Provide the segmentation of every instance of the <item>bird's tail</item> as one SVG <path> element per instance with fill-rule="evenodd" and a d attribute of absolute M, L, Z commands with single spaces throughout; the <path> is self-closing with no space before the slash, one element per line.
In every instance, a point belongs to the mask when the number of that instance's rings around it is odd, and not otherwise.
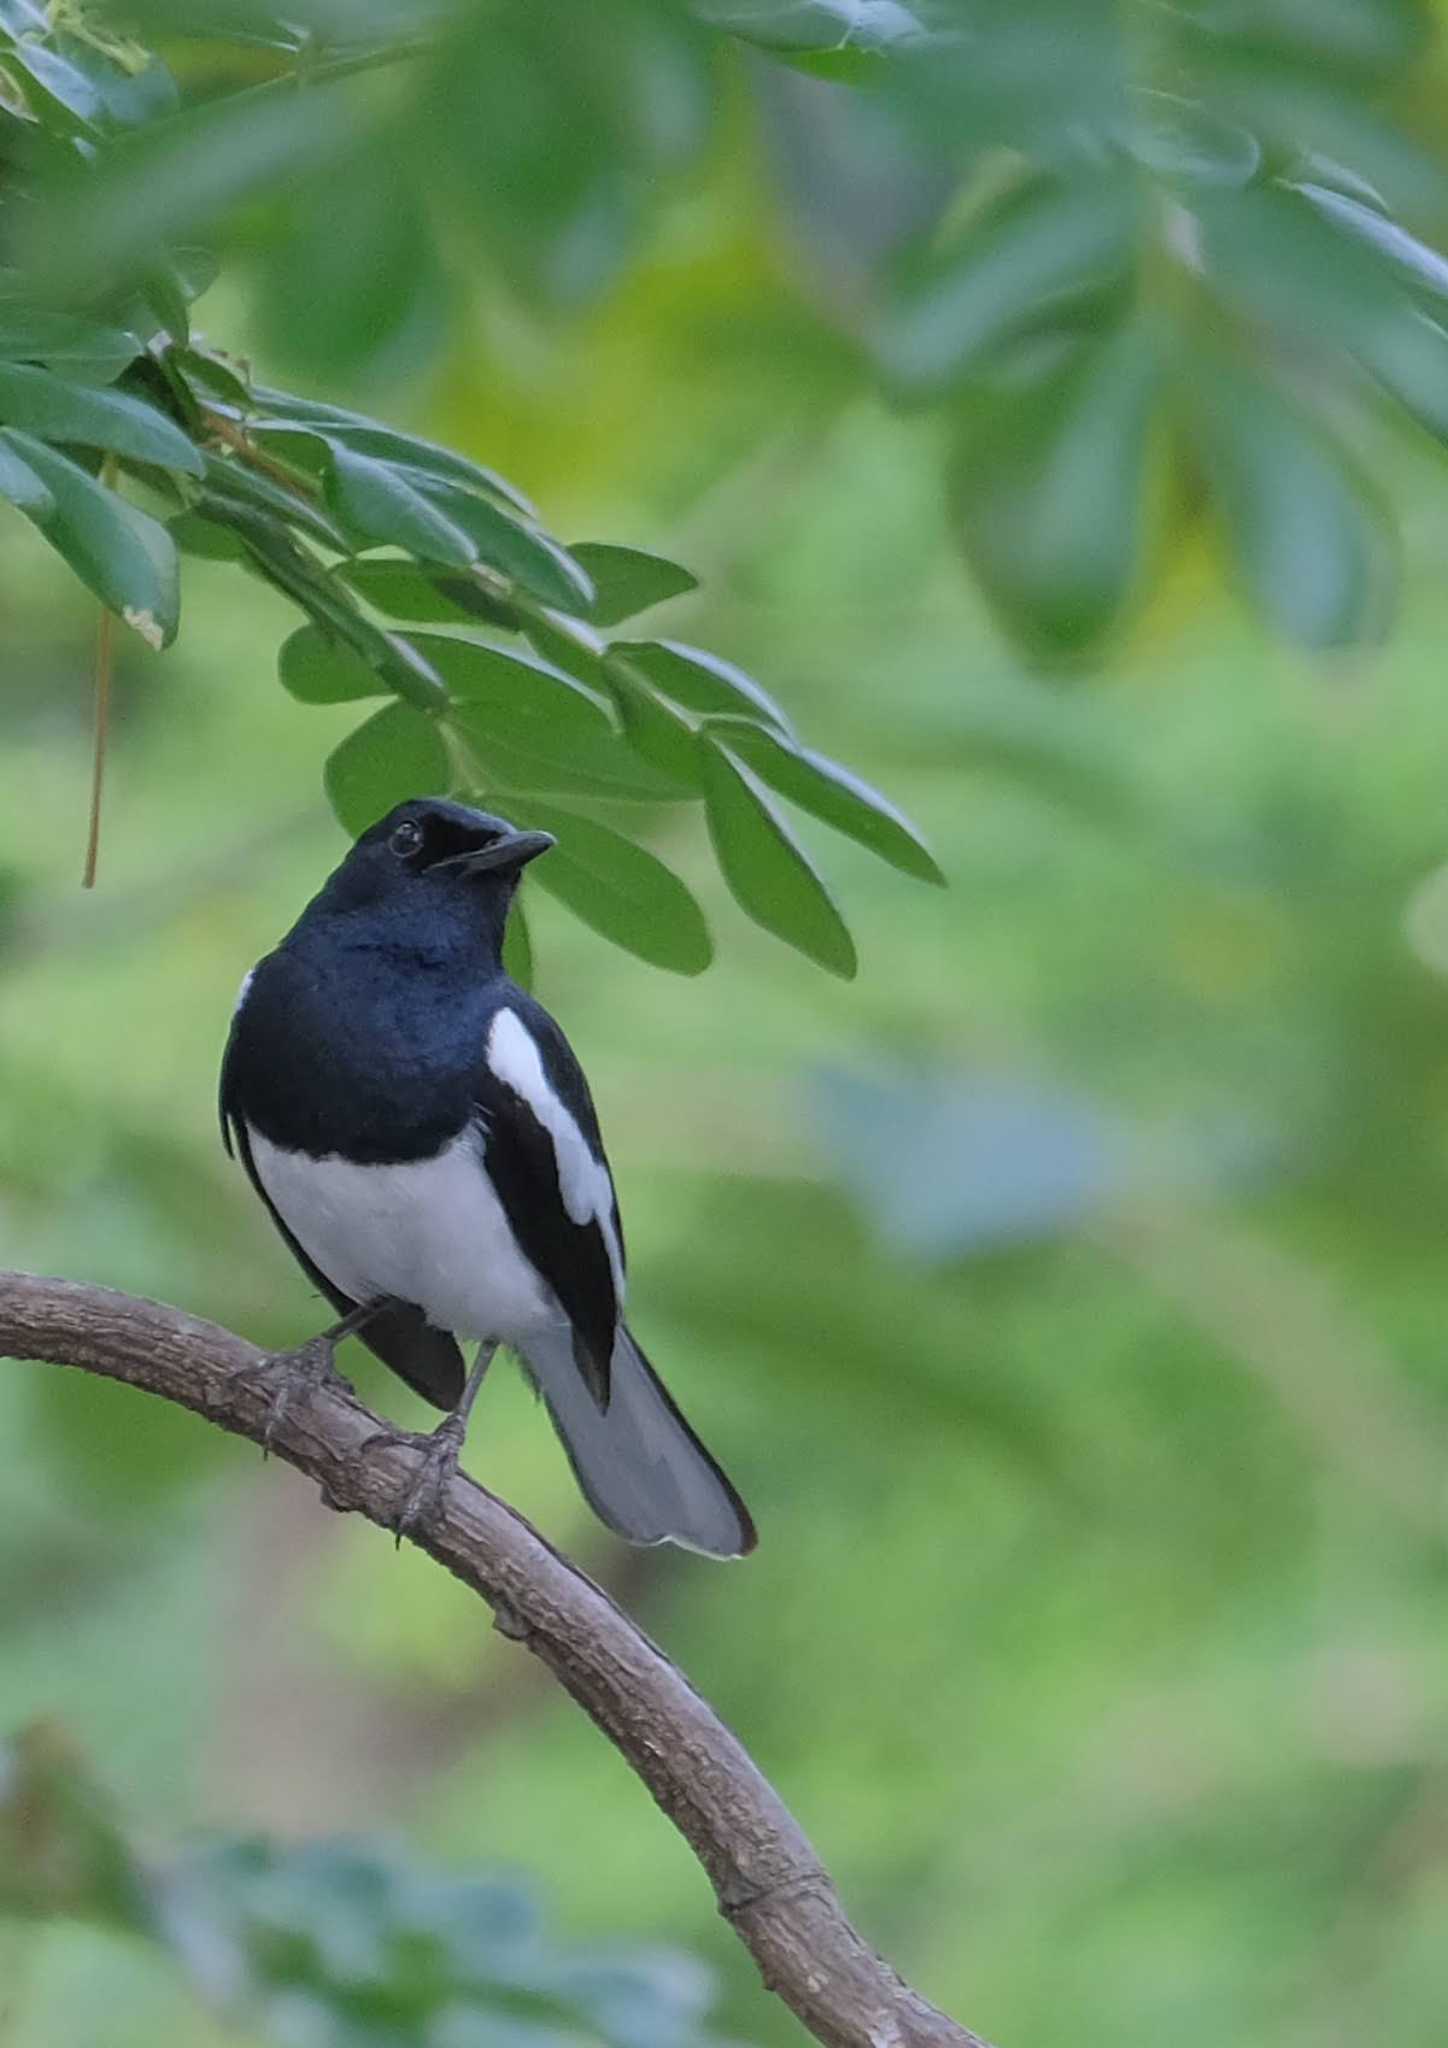
<path fill-rule="evenodd" d="M 669 1541 L 705 1554 L 730 1559 L 752 1551 L 758 1539 L 749 1512 L 725 1474 L 694 1434 L 627 1328 L 620 1322 L 611 1364 L 611 1393 L 607 1409 L 600 1409 L 579 1371 L 568 1335 L 530 1345 L 526 1364 L 544 1398 L 584 1495 L 604 1523 L 632 1542 L 648 1545 Z"/>

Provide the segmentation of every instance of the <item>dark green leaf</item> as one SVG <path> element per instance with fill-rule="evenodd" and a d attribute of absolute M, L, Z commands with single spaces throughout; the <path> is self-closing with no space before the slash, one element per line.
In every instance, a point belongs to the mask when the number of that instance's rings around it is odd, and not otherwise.
<path fill-rule="evenodd" d="M 1355 351 L 1366 369 L 1421 425 L 1442 442 L 1448 442 L 1448 330 L 1415 307 L 1406 307 L 1366 324 Z"/>
<path fill-rule="evenodd" d="M 1135 160 L 1160 177 L 1187 188 L 1189 199 L 1201 186 L 1240 189 L 1256 176 L 1263 161 L 1260 141 L 1248 128 L 1185 96 L 1157 89 L 1144 89 L 1137 95 L 1137 119 L 1123 139 Z"/>
<path fill-rule="evenodd" d="M 390 690 L 424 712 L 444 709 L 448 699 L 445 685 L 425 654 L 404 635 L 380 632 L 361 619 L 343 614 L 330 622 L 330 630 L 316 623 L 299 629 L 284 643 L 279 655 L 279 675 L 285 687 L 302 702 L 323 703 L 351 701 Z"/>
<path fill-rule="evenodd" d="M 142 323 L 148 330 L 158 326 L 166 334 L 174 346 L 186 346 L 190 337 L 189 304 L 178 273 L 164 257 L 158 257 L 143 273 L 139 281 L 139 291 L 148 316 Z"/>
<path fill-rule="evenodd" d="M 1398 572 L 1392 533 L 1372 484 L 1327 431 L 1267 382 L 1219 365 L 1197 361 L 1190 379 L 1197 451 L 1241 581 L 1257 608 L 1283 633 L 1317 651 L 1378 637 L 1392 606 Z"/>
<path fill-rule="evenodd" d="M 450 310 L 449 284 L 437 261 L 435 237 L 398 138 L 371 138 L 321 180 L 309 181 L 287 197 L 279 230 L 262 250 L 258 287 L 260 328 L 267 353 L 324 382 L 365 371 L 379 378 L 391 367 L 405 364 L 415 378 L 423 374 L 428 356 L 443 335 Z"/>
<path fill-rule="evenodd" d="M 603 658 L 608 646 L 606 639 L 587 622 L 524 599 L 519 602 L 515 624 L 524 632 L 538 653 L 553 664 L 582 681 L 602 697 L 612 698 L 612 691 L 604 670 Z"/>
<path fill-rule="evenodd" d="M 409 481 L 443 514 L 461 528 L 475 546 L 478 557 L 544 602 L 565 612 L 586 614 L 594 600 L 591 580 L 558 543 L 528 527 L 484 497 L 419 471 L 409 473 Z"/>
<path fill-rule="evenodd" d="M 0 358 L 10 361 L 36 361 L 65 374 L 71 381 L 104 386 L 110 383 L 143 351 L 139 336 L 122 329 L 100 325 L 65 313 L 33 309 L 0 296 Z"/>
<path fill-rule="evenodd" d="M 52 289 L 81 289 L 98 277 L 128 275 L 145 266 L 158 243 L 184 237 L 245 197 L 286 177 L 317 173 L 355 142 L 366 116 L 349 80 L 315 85 L 306 93 L 304 120 L 295 93 L 266 86 L 221 97 L 108 140 L 92 162 L 78 163 L 42 197 L 26 251 L 38 273 Z"/>
<path fill-rule="evenodd" d="M 206 518 L 198 512 L 190 511 L 178 515 L 167 522 L 168 530 L 177 546 L 185 553 L 204 559 L 237 561 L 245 559 L 245 549 L 234 530 Z"/>
<path fill-rule="evenodd" d="M 299 701 L 314 704 L 338 703 L 386 694 L 388 688 L 380 673 L 353 649 L 329 637 L 316 625 L 310 624 L 293 631 L 278 652 L 278 673 L 283 686 Z"/>
<path fill-rule="evenodd" d="M 352 548 L 347 536 L 301 488 L 288 487 L 239 458 L 228 458 L 206 451 L 204 456 L 207 500 L 214 500 L 217 514 L 228 504 L 236 504 L 275 523 L 292 526 L 339 554 L 349 554 Z"/>
<path fill-rule="evenodd" d="M 363 415 L 322 402 L 296 397 L 268 387 L 258 387 L 255 398 L 268 417 L 306 427 L 321 435 L 341 441 L 359 453 L 418 470 L 424 474 L 497 495 L 529 518 L 536 517 L 536 507 L 501 474 L 441 445 L 382 425 Z"/>
<path fill-rule="evenodd" d="M 754 772 L 709 733 L 700 736 L 709 831 L 722 872 L 733 894 L 752 919 L 839 976 L 852 979 L 858 967 L 854 943 L 833 900 Z"/>
<path fill-rule="evenodd" d="M 658 695 L 625 661 L 603 662 L 600 667 L 627 739 L 638 755 L 682 784 L 702 791 L 702 769 L 693 725 L 666 700 Z"/>
<path fill-rule="evenodd" d="M 92 478 L 85 470 L 48 445 L 16 429 L 0 429 L 0 438 L 40 479 L 54 503 L 48 513 L 26 506 L 53 546 L 95 594 L 154 647 L 166 646 L 174 636 L 179 618 L 179 581 L 175 547 L 165 527 Z"/>
<path fill-rule="evenodd" d="M 558 843 L 531 871 L 538 886 L 557 897 L 594 930 L 653 964 L 688 976 L 702 972 L 712 959 L 712 945 L 702 912 L 685 884 L 650 852 L 606 826 L 564 810 L 530 801 L 521 808 L 515 804 L 516 822 L 553 833 Z"/>
<path fill-rule="evenodd" d="M 206 396 L 244 412 L 250 405 L 250 393 L 238 365 L 213 352 L 193 345 L 168 351 L 169 359 L 182 371 L 190 385 L 198 386 Z"/>
<path fill-rule="evenodd" d="M 1291 187 L 1330 222 L 1364 243 L 1399 272 L 1405 280 L 1428 291 L 1439 300 L 1448 299 L 1448 260 L 1374 207 L 1356 197 L 1308 180 Z"/>
<path fill-rule="evenodd" d="M 325 763 L 324 782 L 333 810 L 346 830 L 356 837 L 397 803 L 412 797 L 444 793 L 451 785 L 451 770 L 447 750 L 437 723 L 408 704 L 387 705 L 344 739 Z"/>
<path fill-rule="evenodd" d="M 404 620 L 459 625 L 475 625 L 479 620 L 507 630 L 516 630 L 517 617 L 513 609 L 491 597 L 474 577 L 430 570 L 414 562 L 373 557 L 342 562 L 335 570 L 369 603 L 389 616 Z"/>
<path fill-rule="evenodd" d="M 1155 350 L 1146 334 L 1130 328 L 1072 358 L 1034 386 L 1011 393 L 1011 402 L 984 401 L 960 423 L 951 466 L 952 507 L 966 560 L 1011 631 L 1041 656 L 1072 659 L 1092 654 L 1122 617 L 1137 582 L 1144 542 L 1146 476 L 1161 375 Z"/>
<path fill-rule="evenodd" d="M 779 794 L 865 846 L 908 874 L 942 885 L 946 878 L 909 820 L 886 797 L 839 764 L 777 732 L 746 721 L 719 721 L 705 726 Z"/>
<path fill-rule="evenodd" d="M 569 552 L 593 580 L 596 595 L 590 616 L 600 625 L 612 625 L 675 596 L 697 589 L 698 581 L 687 569 L 662 557 L 631 548 L 600 543 L 572 544 Z"/>
<path fill-rule="evenodd" d="M 1425 12 L 1418 0 L 1215 0 L 1197 11 L 1202 32 L 1248 56 L 1255 51 L 1277 51 L 1294 62 L 1365 71 L 1372 78 L 1401 67 L 1421 48 L 1427 31 Z"/>
<path fill-rule="evenodd" d="M 390 543 L 404 548 L 423 559 L 458 567 L 467 566 L 477 559 L 477 549 L 465 531 L 441 512 L 409 482 L 407 472 L 334 443 L 326 493 L 328 504 L 340 523 L 366 543 Z"/>
<path fill-rule="evenodd" d="M 619 641 L 611 645 L 604 664 L 610 669 L 621 662 L 636 672 L 660 694 L 686 710 L 702 714 L 737 715 L 763 719 L 787 732 L 791 728 L 785 714 L 763 688 L 737 666 L 698 648 L 671 641 Z"/>
<path fill-rule="evenodd" d="M 502 954 L 504 970 L 519 986 L 532 993 L 536 985 L 536 967 L 530 929 L 522 901 L 515 898 L 507 920 Z"/>
<path fill-rule="evenodd" d="M 113 389 L 71 384 L 47 369 L 16 363 L 0 363 L 0 419 L 49 440 L 79 443 L 196 476 L 203 474 L 202 458 L 188 437 L 166 415 L 139 399 Z"/>
<path fill-rule="evenodd" d="M 0 494 L 11 503 L 39 520 L 50 517 L 55 511 L 54 499 L 45 484 L 11 447 L 0 440 Z"/>
<path fill-rule="evenodd" d="M 456 719 L 479 752 L 488 776 L 526 788 L 667 800 L 689 793 L 674 780 L 639 759 L 617 734 L 602 702 L 569 675 L 531 657 L 462 640 L 418 633 L 413 642 L 455 695 Z"/>
<path fill-rule="evenodd" d="M 501 649 L 471 640 L 422 633 L 412 636 L 415 644 L 443 676 L 453 696 L 486 703 L 502 711 L 525 706 L 529 724 L 547 725 L 561 743 L 613 732 L 603 702 L 574 679 L 529 654 Z"/>
<path fill-rule="evenodd" d="M 874 331 L 874 348 L 884 372 L 899 392 L 917 397 L 938 396 L 1004 343 L 1032 330 L 1097 308 L 1128 281 L 1136 260 L 1139 202 L 1131 182 L 1120 175 L 1087 175 L 1079 170 L 1059 179 L 1034 178 L 1011 191 L 949 247 L 932 255 L 921 271 L 902 284 Z"/>

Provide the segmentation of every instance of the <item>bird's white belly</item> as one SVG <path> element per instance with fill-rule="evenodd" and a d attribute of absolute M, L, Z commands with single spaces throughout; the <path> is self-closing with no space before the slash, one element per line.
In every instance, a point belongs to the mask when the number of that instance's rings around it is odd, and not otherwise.
<path fill-rule="evenodd" d="M 532 1333 L 556 1327 L 564 1317 L 555 1296 L 522 1253 L 482 1164 L 480 1136 L 467 1130 L 429 1161 L 361 1166 L 335 1155 L 319 1158 L 279 1148 L 248 1125 L 248 1138 L 257 1175 L 277 1213 L 314 1265 L 342 1292 L 359 1303 L 387 1294 L 420 1306 L 430 1323 L 462 1337 L 496 1339 L 517 1347 Z"/>

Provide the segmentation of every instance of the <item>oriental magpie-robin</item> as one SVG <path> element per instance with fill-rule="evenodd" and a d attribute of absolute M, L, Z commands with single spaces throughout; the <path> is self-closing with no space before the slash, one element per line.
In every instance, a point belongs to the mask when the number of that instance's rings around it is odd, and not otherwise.
<path fill-rule="evenodd" d="M 752 1519 L 729 1481 L 692 1432 L 627 1328 L 623 1315 L 625 1254 L 615 1193 L 587 1083 L 558 1024 L 505 974 L 501 954 L 506 921 L 522 868 L 554 842 L 452 801 L 428 798 L 404 802 L 364 834 L 285 938 L 248 976 L 234 1015 L 220 1082 L 221 1127 L 291 1251 L 343 1320 L 279 1365 L 274 1420 L 299 1385 L 331 1375 L 333 1345 L 352 1330 L 417 1393 L 449 1414 L 432 1437 L 399 1525 L 415 1521 L 455 1465 L 470 1408 L 497 1345 L 513 1349 L 544 1398 L 585 1495 L 604 1522 L 635 1543 L 670 1541 L 722 1558 L 746 1554 L 756 1542 Z M 478 1339 L 477 1361 L 466 1376 L 458 1340 Z"/>

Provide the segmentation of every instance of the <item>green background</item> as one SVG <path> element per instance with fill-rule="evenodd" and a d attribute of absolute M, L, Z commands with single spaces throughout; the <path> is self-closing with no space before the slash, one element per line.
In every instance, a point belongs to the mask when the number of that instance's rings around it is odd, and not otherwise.
<path fill-rule="evenodd" d="M 1006 644 L 964 576 L 942 510 L 937 433 L 844 375 L 798 308 L 799 255 L 769 206 L 753 137 L 730 131 L 641 264 L 568 324 L 528 323 L 488 299 L 458 307 L 425 377 L 376 366 L 362 401 L 501 467 L 540 503 L 553 529 L 659 548 L 705 579 L 658 624 L 747 666 L 819 745 L 881 786 L 922 826 L 951 883 L 934 892 L 804 824 L 850 915 L 862 971 L 840 984 L 748 923 L 724 893 L 697 818 L 639 813 L 639 830 L 698 890 L 718 945 L 703 979 L 674 978 L 614 949 L 529 890 L 537 982 L 590 1072 L 621 1193 L 639 1334 L 757 1514 L 761 1549 L 739 1566 L 625 1550 L 587 1517 L 545 1420 L 513 1374 L 496 1374 L 474 1415 L 466 1461 L 616 1594 L 733 1725 L 808 1828 L 860 1925 L 928 1995 L 1009 2048 L 1440 2044 L 1448 2002 L 1448 1361 L 1448 946 L 1445 490 L 1436 457 L 1399 446 L 1383 469 L 1403 516 L 1404 606 L 1387 647 L 1309 659 L 1268 641 L 1208 571 L 1208 539 L 1188 538 L 1135 630 L 1091 680 L 1043 680 Z M 0 1372 L 0 1729 L 57 1720 L 158 1852 L 199 1829 L 398 1834 L 422 1858 L 527 1871 L 570 1936 L 691 1949 L 720 1975 L 719 2027 L 759 2044 L 800 2038 L 716 1917 L 704 1876 L 623 1765 L 538 1668 L 429 1562 L 327 1512 L 299 1477 L 159 1404 L 77 1375 L 8 1363 Z M 216 1137 L 213 1081 L 237 984 L 346 849 L 318 780 L 355 707 L 303 708 L 275 686 L 275 648 L 295 615 L 223 565 L 188 563 L 183 634 L 164 658 L 127 643 L 119 670 L 99 889 L 81 896 L 94 606 L 14 518 L 0 543 L 0 904 L 0 1237 L 6 1263 L 161 1296 L 280 1347 L 311 1333 L 319 1311 Z M 247 2039 L 203 2014 L 162 1954 L 60 1924 L 0 1930 L 4 2048 Z M 207 333 L 293 375 L 243 266 L 203 303 Z M 409 1424 L 425 1417 L 354 1345 L 346 1360 L 367 1397 Z"/>

